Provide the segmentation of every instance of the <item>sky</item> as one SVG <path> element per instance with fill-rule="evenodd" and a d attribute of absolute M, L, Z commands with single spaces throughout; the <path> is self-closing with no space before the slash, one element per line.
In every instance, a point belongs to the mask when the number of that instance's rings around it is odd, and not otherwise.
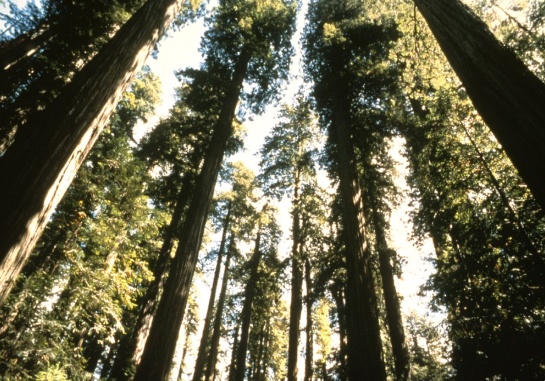
<path fill-rule="evenodd" d="M 404 196 L 400 201 L 400 206 L 393 211 L 390 221 L 391 225 L 391 244 L 404 259 L 403 274 L 396 282 L 397 291 L 402 297 L 402 311 L 406 316 L 414 312 L 420 315 L 426 315 L 437 325 L 444 319 L 444 314 L 428 313 L 429 298 L 418 295 L 421 287 L 432 273 L 433 267 L 427 259 L 435 255 L 431 242 L 424 242 L 422 246 L 417 246 L 409 239 L 412 227 L 408 213 L 410 210 L 408 197 Z M 202 21 L 197 21 L 162 41 L 157 59 L 149 58 L 147 63 L 155 74 L 162 78 L 164 96 L 164 103 L 157 111 L 166 116 L 173 101 L 174 88 L 180 84 L 172 73 L 186 67 L 197 67 L 202 59 L 198 50 L 201 36 L 205 29 Z M 247 130 L 247 136 L 245 140 L 245 151 L 231 157 L 230 161 L 243 161 L 246 166 L 258 173 L 259 158 L 256 154 L 262 145 L 266 136 L 277 121 L 278 107 L 268 106 L 262 115 L 252 117 L 252 120 L 246 120 L 244 124 Z M 298 16 L 297 31 L 292 41 L 296 52 L 290 72 L 293 80 L 288 84 L 281 103 L 290 103 L 301 83 L 302 70 L 301 66 L 302 52 L 299 41 L 303 27 L 307 1 Z M 279 222 L 284 231 L 284 239 L 279 248 L 279 256 L 286 257 L 289 253 L 291 246 L 289 240 L 291 223 L 288 200 L 283 200 L 280 207 Z M 401 190 L 408 191 L 404 176 L 407 172 L 407 162 L 402 154 L 403 146 L 403 139 L 396 139 L 392 145 L 391 154 L 398 163 L 396 184 Z M 202 319 L 204 317 L 209 295 L 204 282 L 200 287 Z M 328 180 L 323 178 L 321 186 L 329 186 Z M 304 368 L 302 356 L 299 360 L 300 369 Z M 305 343 L 303 331 L 300 343 Z M 289 306 L 289 294 L 285 297 Z M 179 342 L 183 342 L 183 331 Z M 299 374 L 301 380 L 303 375 L 301 370 Z M 198 336 L 194 340 L 198 342 Z"/>
<path fill-rule="evenodd" d="M 433 271 L 431 264 L 425 259 L 433 256 L 433 248 L 429 242 L 425 242 L 423 246 L 419 247 L 409 240 L 412 227 L 410 223 L 408 214 L 410 210 L 408 197 L 404 197 L 400 202 L 400 207 L 394 210 L 391 217 L 391 244 L 405 260 L 402 278 L 395 280 L 398 291 L 403 298 L 402 309 L 405 314 L 415 311 L 423 315 L 427 309 L 428 299 L 418 296 L 419 289 Z M 140 128 L 140 135 L 154 126 L 160 118 L 167 116 L 169 110 L 174 103 L 174 89 L 180 84 L 174 74 L 178 70 L 188 67 L 197 68 L 202 60 L 199 50 L 200 40 L 205 29 L 204 22 L 200 20 L 185 27 L 180 31 L 170 33 L 170 36 L 161 41 L 157 58 L 150 57 L 146 63 L 156 75 L 161 78 L 163 94 L 163 102 L 157 109 L 156 116 L 150 119 L 148 123 Z M 233 156 L 230 161 L 242 161 L 257 174 L 259 159 L 256 155 L 266 136 L 277 121 L 276 116 L 278 112 L 278 106 L 268 106 L 263 114 L 246 121 L 247 136 L 245 140 L 246 150 Z M 290 103 L 301 83 L 301 49 L 299 41 L 304 23 L 307 1 L 303 1 L 303 8 L 299 15 L 297 25 L 297 32 L 292 41 L 296 50 L 291 71 L 292 81 L 287 85 L 282 103 Z M 279 216 L 280 224 L 284 230 L 284 240 L 279 249 L 280 256 L 287 256 L 291 246 L 288 240 L 290 235 L 289 229 L 291 225 L 288 202 L 284 199 Z M 398 176 L 396 180 L 398 186 L 406 191 L 407 186 L 404 180 L 407 163 L 402 154 L 403 142 L 398 138 L 392 145 L 391 153 L 398 162 Z M 202 289 L 201 294 L 202 300 L 201 311 L 206 311 L 208 290 Z M 322 186 L 328 186 L 328 180 L 322 175 Z M 442 319 L 441 315 L 431 316 L 437 323 Z M 24 4 L 27 0 L 17 0 L 17 4 Z M 203 282 L 202 287 L 206 287 Z"/>

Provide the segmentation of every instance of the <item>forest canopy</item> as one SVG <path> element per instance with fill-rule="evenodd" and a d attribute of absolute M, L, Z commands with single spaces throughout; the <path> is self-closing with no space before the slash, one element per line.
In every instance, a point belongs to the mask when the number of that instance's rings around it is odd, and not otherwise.
<path fill-rule="evenodd" d="M 540 0 L 221 0 L 210 2 L 175 0 L 0 1 L 0 301 L 0 373 L 2 380 L 161 380 L 224 381 L 537 380 L 545 379 L 545 7 Z M 184 58 L 196 54 L 183 45 L 184 32 L 198 24 L 201 64 L 186 68 Z M 175 84 L 153 68 L 166 57 L 175 64 Z M 173 99 L 165 99 L 165 87 L 174 86 Z"/>

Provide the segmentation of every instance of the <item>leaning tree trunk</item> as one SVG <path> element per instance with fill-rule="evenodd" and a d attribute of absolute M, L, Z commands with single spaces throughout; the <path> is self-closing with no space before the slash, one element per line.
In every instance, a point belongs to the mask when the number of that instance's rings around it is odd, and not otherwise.
<path fill-rule="evenodd" d="M 347 286 L 346 295 L 348 358 L 348 376 L 351 381 L 362 380 L 385 380 L 386 376 L 379 325 L 378 308 L 369 252 L 365 235 L 362 194 L 358 181 L 354 151 L 349 129 L 345 121 L 346 107 L 342 102 L 342 98 L 337 97 L 333 115 L 332 136 L 336 144 L 339 174 L 346 249 Z"/>
<path fill-rule="evenodd" d="M 244 294 L 245 298 L 243 308 L 241 314 L 241 332 L 237 350 L 237 354 L 235 368 L 230 370 L 232 374 L 234 371 L 234 381 L 244 381 L 246 370 L 246 360 L 248 347 L 251 317 L 251 313 L 253 301 L 255 294 L 255 290 L 257 286 L 258 269 L 262 254 L 260 249 L 261 231 L 261 227 L 259 227 L 256 239 L 254 252 L 251 260 L 250 277 L 246 286 Z"/>
<path fill-rule="evenodd" d="M 184 0 L 148 0 L 144 6 L 125 24 L 105 47 L 79 72 L 51 105 L 44 111 L 36 115 L 23 127 L 24 131 L 0 159 L 0 230 L 2 234 L 0 242 L 0 304 L 2 303 L 40 235 L 53 211 L 72 181 L 79 167 L 94 144 L 122 94 L 134 77 L 155 45 L 159 37 L 178 12 Z"/>
<path fill-rule="evenodd" d="M 377 194 L 371 179 L 369 186 L 371 196 L 370 205 L 372 209 L 372 220 L 375 232 L 376 246 L 379 257 L 379 266 L 382 282 L 387 319 L 395 366 L 396 380 L 401 381 L 409 380 L 410 368 L 410 357 L 407 345 L 405 339 L 405 335 L 398 296 L 396 290 L 393 269 L 390 260 L 390 254 L 394 251 L 389 249 L 384 228 L 385 223 L 384 217 L 378 209 L 373 195 Z"/>
<path fill-rule="evenodd" d="M 169 375 L 171 362 L 175 351 L 178 333 L 183 320 L 184 312 L 208 214 L 211 203 L 215 185 L 228 140 L 231 135 L 233 121 L 239 96 L 246 73 L 250 56 L 246 49 L 243 49 L 235 68 L 231 83 L 226 93 L 221 111 L 215 128 L 195 190 L 180 236 L 180 242 L 175 257 L 172 262 L 167 282 L 153 322 L 143 355 L 135 376 L 135 381 L 141 381 L 154 380 L 158 381 L 167 380 Z"/>
<path fill-rule="evenodd" d="M 545 85 L 517 58 L 515 54 L 499 42 L 484 23 L 465 5 L 459 0 L 414 0 L 425 19 L 454 70 L 462 82 L 475 107 L 503 147 L 538 202 L 545 208 Z"/>
<path fill-rule="evenodd" d="M 141 307 L 132 330 L 132 334 L 127 334 L 122 337 L 111 374 L 118 381 L 125 381 L 129 380 L 129 375 L 125 372 L 133 363 L 138 364 L 141 358 L 159 300 L 160 292 L 162 291 L 168 268 L 170 261 L 170 256 L 175 240 L 177 232 L 185 210 L 193 193 L 193 189 L 191 183 L 193 180 L 193 175 L 186 173 L 182 181 L 170 223 L 166 230 L 161 248 L 153 270 L 154 279 L 150 284 L 143 299 L 140 303 Z"/>
<path fill-rule="evenodd" d="M 6 71 L 10 69 L 14 65 L 23 58 L 31 56 L 44 47 L 47 43 L 53 39 L 54 35 L 46 24 L 41 26 L 31 31 L 24 33 L 0 46 L 0 83 L 2 83 Z"/>
<path fill-rule="evenodd" d="M 288 356 L 288 364 L 287 381 L 297 381 L 298 368 L 297 365 L 299 353 L 298 350 L 300 334 L 299 328 L 302 310 L 302 286 L 303 280 L 300 247 L 301 249 L 300 240 L 299 191 L 300 170 L 298 167 L 294 186 L 293 207 L 293 227 L 292 231 L 293 239 L 291 258 L 292 262 L 291 296 L 290 313 L 289 337 Z"/>
<path fill-rule="evenodd" d="M 214 319 L 213 332 L 210 342 L 210 350 L 207 363 L 205 377 L 205 381 L 213 381 L 219 346 L 219 343 L 221 335 L 221 327 L 223 312 L 227 291 L 227 287 L 229 279 L 229 270 L 231 258 L 235 249 L 235 244 L 234 237 L 231 237 L 231 241 L 229 246 L 225 264 L 222 285 Z"/>
<path fill-rule="evenodd" d="M 209 303 L 203 329 L 193 376 L 193 381 L 200 381 L 202 377 L 206 360 L 207 345 L 209 340 L 210 327 L 214 308 L 215 297 L 221 269 L 221 265 L 226 243 L 227 233 L 229 227 L 231 212 L 231 202 L 229 202 L 226 216 L 224 220 L 221 240 L 214 277 L 209 300 Z"/>

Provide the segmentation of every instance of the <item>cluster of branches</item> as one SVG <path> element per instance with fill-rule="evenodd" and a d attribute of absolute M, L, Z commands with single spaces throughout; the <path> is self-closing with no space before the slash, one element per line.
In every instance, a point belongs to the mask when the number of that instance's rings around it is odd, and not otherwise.
<path fill-rule="evenodd" d="M 0 298 L 3 320 L 0 329 L 0 371 L 9 379 L 90 379 L 99 373 L 102 379 L 167 380 L 174 371 L 179 380 L 191 374 L 193 380 L 298 379 L 302 314 L 306 311 L 304 380 L 542 379 L 545 366 L 544 218 L 545 192 L 545 86 L 538 52 L 543 22 L 542 9 L 536 2 L 531 10 L 531 27 L 519 28 L 530 43 L 515 44 L 514 31 L 502 24 L 509 50 L 468 7 L 456 0 L 414 0 L 423 17 L 417 16 L 412 3 L 315 0 L 310 3 L 303 39 L 305 75 L 311 91 L 282 106 L 276 124 L 261 149 L 261 171 L 257 177 L 240 163 L 223 164 L 225 157 L 241 149 L 244 132 L 241 118 L 248 112 L 259 114 L 280 96 L 280 87 L 288 78 L 297 3 L 285 0 L 222 0 L 207 17 L 208 29 L 202 40 L 204 61 L 200 68 L 179 71 L 184 80 L 171 113 L 139 143 L 133 137 L 133 128 L 151 115 L 158 100 L 158 80 L 148 69 L 136 74 L 166 28 L 200 13 L 180 0 L 152 0 L 113 2 L 45 2 L 5 18 L 11 28 L 0 45 L 2 121 L 0 128 Z M 403 140 L 408 161 L 415 241 L 433 240 L 435 271 L 424 289 L 433 295 L 433 306 L 446 311 L 450 351 L 437 328 L 415 315 L 404 320 L 395 284 L 402 261 L 389 240 L 389 216 L 399 200 L 391 142 Z M 209 219 L 220 239 L 210 254 L 217 261 L 195 366 L 188 367 L 198 323 L 199 302 L 191 290 Z M 280 235 L 274 202 L 287 198 L 291 204 L 291 251 L 278 253 Z M 179 369 L 172 369 L 180 331 L 185 335 Z M 319 187 L 319 162 L 331 178 L 330 192 Z M 289 309 L 283 298 L 287 282 L 291 295 Z M 217 180 L 224 187 L 214 197 Z"/>

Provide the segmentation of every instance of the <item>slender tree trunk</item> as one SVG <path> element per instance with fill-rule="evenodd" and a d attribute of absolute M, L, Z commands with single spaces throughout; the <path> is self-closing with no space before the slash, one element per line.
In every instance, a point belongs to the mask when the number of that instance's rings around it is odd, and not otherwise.
<path fill-rule="evenodd" d="M 104 380 L 108 379 L 108 377 L 112 368 L 115 352 L 113 346 L 110 346 L 109 352 L 108 353 L 106 357 L 102 359 L 102 368 L 100 374 L 100 379 Z M 120 335 L 115 335 L 118 336 Z"/>
<path fill-rule="evenodd" d="M 191 340 L 190 339 L 190 335 L 186 332 L 185 340 L 181 359 L 178 373 L 176 381 L 181 381 L 183 376 L 183 372 L 185 367 L 185 362 L 187 354 L 189 350 Z"/>
<path fill-rule="evenodd" d="M 177 251 L 170 270 L 169 275 L 144 351 L 141 362 L 138 366 L 134 381 L 165 380 L 169 377 L 170 366 L 175 350 L 178 332 L 183 320 L 184 312 L 191 283 L 214 190 L 228 140 L 231 134 L 232 126 L 237 104 L 244 79 L 246 75 L 250 55 L 244 47 L 236 65 L 230 86 L 226 93 L 221 111 L 213 133 L 212 139 L 206 153 L 203 167 L 198 179 L 195 192 L 183 226 Z"/>
<path fill-rule="evenodd" d="M 261 227 L 259 227 L 255 243 L 254 253 L 251 260 L 250 277 L 244 291 L 245 299 L 241 315 L 241 332 L 240 339 L 237 351 L 236 365 L 234 371 L 235 376 L 233 381 L 243 381 L 246 373 L 246 361 L 250 331 L 251 313 L 253 301 L 255 294 L 255 289 L 257 285 L 258 269 L 262 254 L 260 250 L 261 231 Z"/>
<path fill-rule="evenodd" d="M 261 364 L 263 356 L 264 349 L 265 343 L 265 331 L 266 330 L 262 329 L 260 336 L 258 351 L 254 364 L 253 369 L 253 377 L 252 377 L 254 381 L 259 381 L 259 376 L 261 372 Z"/>
<path fill-rule="evenodd" d="M 332 293 L 337 309 L 339 323 L 339 327 L 340 347 L 339 356 L 341 368 L 341 372 L 339 372 L 339 379 L 342 381 L 346 381 L 346 373 L 347 367 L 346 360 L 348 349 L 347 351 L 346 338 L 346 310 L 341 288 L 338 285 L 336 290 L 332 290 Z"/>
<path fill-rule="evenodd" d="M 545 85 L 507 48 L 496 39 L 485 24 L 465 5 L 459 0 L 413 0 L 424 17 L 451 65 L 462 82 L 475 107 L 503 147 L 538 202 L 545 208 Z"/>
<path fill-rule="evenodd" d="M 299 193 L 300 169 L 298 168 L 296 172 L 294 189 L 293 204 L 293 226 L 292 230 L 293 240 L 291 257 L 292 261 L 291 299 L 290 310 L 289 343 L 288 352 L 288 364 L 287 381 L 296 381 L 298 372 L 297 361 L 298 363 L 298 350 L 300 334 L 299 329 L 303 303 L 302 296 L 302 288 L 303 278 L 301 266 L 300 239 Z"/>
<path fill-rule="evenodd" d="M 57 204 L 61 200 L 79 168 L 98 137 L 120 97 L 141 67 L 160 36 L 180 9 L 184 0 L 148 0 L 132 18 L 121 28 L 107 45 L 78 73 L 57 98 L 45 111 L 38 113 L 19 130 L 21 134 L 0 159 L 0 229 L 2 236 L 0 243 L 0 304 L 3 302 Z"/>
<path fill-rule="evenodd" d="M 263 364 L 259 374 L 258 375 L 257 381 L 262 381 L 266 380 L 267 369 L 269 365 L 270 361 L 270 352 L 268 349 L 270 345 L 271 327 L 271 316 L 269 316 L 267 320 L 265 342 L 265 347 L 266 349 L 263 358 Z"/>
<path fill-rule="evenodd" d="M 231 214 L 231 202 L 229 202 L 226 216 L 223 223 L 223 230 L 217 261 L 209 302 L 201 339 L 197 358 L 193 377 L 193 381 L 200 381 L 202 377 L 206 360 L 207 346 L 209 339 L 209 334 L 215 299 L 217 286 L 218 284 L 221 268 L 222 259 L 225 248 L 227 233 L 229 226 Z"/>
<path fill-rule="evenodd" d="M 399 301 L 396 289 L 390 254 L 393 251 L 389 249 L 384 228 L 385 224 L 384 217 L 378 209 L 375 200 L 372 198 L 377 194 L 372 179 L 369 183 L 369 188 L 371 196 L 369 201 L 372 209 L 372 220 L 375 232 L 376 245 L 376 249 L 379 255 L 379 265 L 382 282 L 387 319 L 395 365 L 396 379 L 399 381 L 404 381 L 409 379 L 410 371 L 410 357 L 407 345 L 406 346 L 405 335 Z"/>
<path fill-rule="evenodd" d="M 538 256 L 540 255 L 535 245 L 514 208 L 511 205 L 509 198 L 497 179 L 473 138 L 465 126 L 462 123 L 461 126 L 479 158 L 484 169 L 492 183 L 504 206 L 510 214 L 511 222 L 516 225 L 521 235 L 527 246 L 527 248 L 533 255 Z"/>
<path fill-rule="evenodd" d="M 385 380 L 386 376 L 378 317 L 378 308 L 369 252 L 365 235 L 362 194 L 358 181 L 353 147 L 345 117 L 348 113 L 344 111 L 345 106 L 341 103 L 343 98 L 338 98 L 334 109 L 333 120 L 334 137 L 336 145 L 340 182 L 346 249 L 347 286 L 346 297 L 348 345 L 348 372 L 350 381 L 367 380 Z"/>
<path fill-rule="evenodd" d="M 239 338 L 240 324 L 236 327 L 234 334 L 232 351 L 231 356 L 231 361 L 229 369 L 228 381 L 233 381 L 235 376 L 236 363 L 238 347 Z"/>
<path fill-rule="evenodd" d="M 307 292 L 306 298 L 307 302 L 306 319 L 306 346 L 305 369 L 305 374 L 304 381 L 311 381 L 313 377 L 313 328 L 312 311 L 313 301 L 312 290 L 311 267 L 310 262 L 308 258 L 306 258 L 305 263 L 305 281 Z"/>
<path fill-rule="evenodd" d="M 225 264 L 224 272 L 221 289 L 213 325 L 213 333 L 210 342 L 210 350 L 206 367 L 205 381 L 213 381 L 214 373 L 216 365 L 220 339 L 221 335 L 221 326 L 223 313 L 227 292 L 227 287 L 229 279 L 229 271 L 230 263 L 235 247 L 235 242 L 234 237 L 231 237 L 230 246 L 229 246 Z"/>
<path fill-rule="evenodd" d="M 31 56 L 53 39 L 54 35 L 53 34 L 47 25 L 43 25 L 29 32 L 23 34 L 3 44 L 0 48 L 0 83 L 3 82 L 4 73 L 8 70 L 21 59 L 27 57 Z"/>

